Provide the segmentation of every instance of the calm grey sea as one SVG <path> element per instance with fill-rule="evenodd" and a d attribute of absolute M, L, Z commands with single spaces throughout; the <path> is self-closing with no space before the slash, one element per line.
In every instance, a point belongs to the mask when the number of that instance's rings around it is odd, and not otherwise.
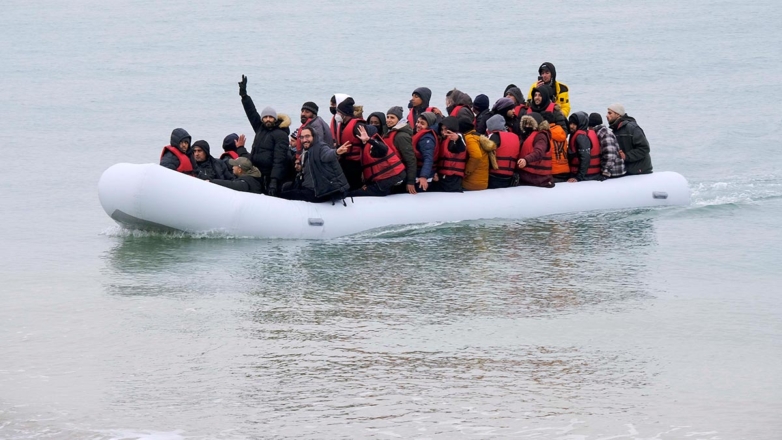
<path fill-rule="evenodd" d="M 0 0 L 0 219 L 0 438 L 15 439 L 473 438 L 596 439 L 782 439 L 782 173 L 779 156 L 782 127 L 782 4 L 776 1 L 500 2 L 380 2 L 32 1 Z M 604 114 L 609 103 L 620 102 L 641 123 L 651 143 L 655 170 L 677 170 L 689 179 L 694 202 L 687 208 L 585 214 L 523 221 L 407 226 L 323 242 L 274 241 L 129 233 L 115 226 L 99 205 L 96 187 L 100 174 L 114 162 L 155 162 L 173 127 L 183 127 L 218 150 L 227 132 L 252 134 L 241 107 L 236 82 L 246 73 L 254 102 L 295 116 L 304 101 L 314 100 L 325 110 L 332 93 L 350 93 L 369 112 L 406 104 L 414 87 L 430 86 L 437 106 L 451 87 L 497 99 L 508 83 L 520 84 L 525 95 L 543 60 L 555 63 L 561 80 L 570 86 L 573 109 Z"/>

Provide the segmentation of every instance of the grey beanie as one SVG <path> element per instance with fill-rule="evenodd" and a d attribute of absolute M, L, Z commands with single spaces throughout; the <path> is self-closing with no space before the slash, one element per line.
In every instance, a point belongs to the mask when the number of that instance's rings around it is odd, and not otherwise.
<path fill-rule="evenodd" d="M 433 126 L 437 121 L 437 116 L 432 112 L 425 112 L 420 115 L 419 114 L 419 118 L 424 118 L 427 122 L 428 128 L 432 128 Z"/>
<path fill-rule="evenodd" d="M 624 116 L 626 113 L 624 108 L 623 105 L 619 104 L 620 103 L 616 103 L 609 106 L 608 109 L 621 116 Z"/>
<path fill-rule="evenodd" d="M 487 132 L 506 131 L 505 122 L 505 118 L 501 115 L 495 115 L 487 120 L 486 125 Z"/>
<path fill-rule="evenodd" d="M 271 107 L 266 106 L 261 113 L 261 118 L 265 117 L 266 116 L 271 116 L 276 119 L 277 119 L 277 114 L 275 110 Z"/>
<path fill-rule="evenodd" d="M 399 120 L 402 120 L 404 112 L 403 108 L 400 106 L 394 106 L 389 109 L 386 113 L 388 115 L 392 115 L 396 116 Z"/>

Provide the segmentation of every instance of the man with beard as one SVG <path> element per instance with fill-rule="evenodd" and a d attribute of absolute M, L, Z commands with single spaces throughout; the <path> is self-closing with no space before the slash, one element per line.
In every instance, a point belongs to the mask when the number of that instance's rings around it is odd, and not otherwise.
<path fill-rule="evenodd" d="M 529 107 L 526 111 L 526 114 L 536 113 L 541 114 L 548 112 L 553 114 L 555 119 L 555 124 L 563 128 L 566 132 L 568 128 L 568 121 L 558 105 L 551 101 L 551 89 L 545 85 L 533 88 L 531 94 L 531 101 Z"/>
<path fill-rule="evenodd" d="M 259 194 L 262 193 L 262 177 L 260 172 L 257 167 L 253 166 L 250 160 L 243 157 L 229 160 L 229 165 L 231 165 L 235 178 L 232 180 L 216 179 L 211 181 L 212 183 L 238 191 L 255 193 Z"/>
<path fill-rule="evenodd" d="M 252 100 L 246 93 L 247 77 L 242 74 L 242 80 L 239 84 L 239 92 L 246 115 L 255 132 L 255 137 L 250 154 L 253 165 L 257 167 L 263 176 L 266 193 L 271 196 L 276 196 L 281 184 L 288 178 L 291 160 L 289 146 L 288 135 L 279 125 L 276 111 L 270 107 L 266 107 L 259 115 Z"/>
<path fill-rule="evenodd" d="M 563 115 L 567 118 L 570 112 L 571 106 L 569 100 L 569 88 L 564 84 L 557 81 L 556 69 L 552 63 L 544 62 L 539 68 L 539 74 L 538 81 L 531 86 L 529 94 L 531 97 L 532 93 L 532 89 L 538 87 L 545 85 L 549 87 L 552 91 L 552 101 L 560 106 Z"/>
<path fill-rule="evenodd" d="M 626 175 L 645 174 L 652 173 L 653 169 L 650 154 L 650 146 L 644 132 L 638 125 L 635 119 L 627 115 L 624 108 L 621 104 L 613 104 L 608 107 L 607 118 L 609 125 L 617 139 L 620 149 L 620 155 L 625 163 Z"/>
<path fill-rule="evenodd" d="M 205 180 L 221 179 L 228 180 L 233 180 L 233 174 L 228 169 L 226 163 L 211 156 L 209 144 L 204 140 L 198 140 L 192 145 L 193 154 L 196 164 L 193 174 L 200 179 Z"/>
<path fill-rule="evenodd" d="M 195 162 L 192 156 L 192 151 L 190 147 L 191 137 L 185 129 L 177 128 L 172 131 L 170 138 L 170 144 L 162 150 L 160 160 L 160 165 L 173 170 L 186 174 L 192 175 L 195 166 Z"/>
<path fill-rule="evenodd" d="M 319 107 L 313 102 L 305 102 L 301 109 L 300 120 L 302 124 L 297 131 L 300 132 L 302 128 L 309 126 L 313 128 L 320 139 L 330 146 L 334 143 L 330 127 L 323 119 L 318 116 Z M 298 137 L 295 142 L 297 159 L 300 156 L 302 149 L 301 141 Z"/>
<path fill-rule="evenodd" d="M 339 164 L 339 155 L 345 154 L 348 150 L 348 146 L 342 146 L 338 149 L 334 149 L 322 141 L 318 139 L 316 131 L 311 127 L 302 127 L 297 138 L 301 140 L 302 149 L 301 165 L 297 165 L 300 174 L 292 186 L 286 185 L 286 189 L 282 192 L 281 197 L 290 200 L 301 200 L 315 203 L 326 201 L 345 194 L 350 188 Z"/>

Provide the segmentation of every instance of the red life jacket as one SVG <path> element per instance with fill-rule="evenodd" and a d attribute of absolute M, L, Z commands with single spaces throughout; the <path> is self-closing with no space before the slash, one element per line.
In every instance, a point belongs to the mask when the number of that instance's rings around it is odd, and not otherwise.
<path fill-rule="evenodd" d="M 496 132 L 500 138 L 500 144 L 495 152 L 498 169 L 490 169 L 488 173 L 501 176 L 512 176 L 517 166 L 517 162 L 519 158 L 520 150 L 520 139 L 516 134 L 505 131 L 500 131 Z"/>
<path fill-rule="evenodd" d="M 545 155 L 540 161 L 528 163 L 519 171 L 527 172 L 532 174 L 548 176 L 552 175 L 552 168 L 551 151 L 549 135 L 545 132 L 537 131 L 526 138 L 521 147 L 520 157 L 523 158 L 534 151 L 534 143 L 538 136 L 544 136 L 547 146 Z"/>
<path fill-rule="evenodd" d="M 382 158 L 375 158 L 370 155 L 371 144 L 368 142 L 364 145 L 361 154 L 361 160 L 363 179 L 365 183 L 375 182 L 396 176 L 405 171 L 405 167 L 398 154 L 396 149 L 393 145 L 389 146 L 379 135 L 376 134 L 372 137 L 377 140 L 382 141 L 388 146 L 388 153 Z"/>
<path fill-rule="evenodd" d="M 466 149 L 460 153 L 453 153 L 449 151 L 448 147 L 451 141 L 446 137 L 439 145 L 439 160 L 437 163 L 437 172 L 442 175 L 451 176 L 464 177 L 467 160 L 467 153 Z"/>
<path fill-rule="evenodd" d="M 235 151 L 225 151 L 220 157 L 221 160 L 224 160 L 226 158 L 237 159 L 239 156 L 237 152 Z"/>
<path fill-rule="evenodd" d="M 398 154 L 398 152 L 394 143 L 395 138 L 398 132 L 399 131 L 393 130 L 391 130 L 383 140 L 383 141 L 389 148 L 393 148 Z"/>
<path fill-rule="evenodd" d="M 553 102 L 549 104 L 544 111 L 547 112 L 552 112 L 554 111 L 555 103 L 554 104 Z M 530 114 L 534 112 L 533 111 L 532 108 L 527 108 L 526 114 Z"/>
<path fill-rule="evenodd" d="M 599 174 L 601 173 L 600 166 L 600 144 L 595 131 L 590 129 L 590 131 L 578 130 L 571 136 L 569 144 L 569 149 L 571 153 L 577 153 L 576 141 L 577 137 L 581 135 L 587 136 L 591 143 L 590 158 L 589 166 L 587 172 L 588 176 Z M 570 171 L 572 175 L 576 175 L 578 173 L 580 162 L 578 157 L 573 157 L 570 161 Z"/>
<path fill-rule="evenodd" d="M 434 136 L 435 148 L 434 154 L 433 165 L 437 163 L 438 157 L 438 147 L 437 149 L 438 138 L 437 133 L 431 129 L 427 129 L 414 134 L 412 138 L 412 144 L 414 148 L 414 151 L 417 162 L 417 167 L 419 172 L 423 165 L 423 157 L 420 152 L 417 146 L 420 140 L 426 133 L 430 133 Z"/>
<path fill-rule="evenodd" d="M 163 151 L 161 153 L 161 160 L 166 151 L 168 151 L 175 155 L 179 160 L 179 165 L 176 171 L 187 174 L 191 174 L 193 170 L 193 167 L 189 156 L 177 148 L 170 145 L 164 147 Z"/>
<path fill-rule="evenodd" d="M 410 111 L 407 117 L 408 123 L 414 130 L 416 122 L 413 113 L 414 109 L 410 109 Z M 424 112 L 431 112 L 433 109 L 433 107 L 427 107 Z"/>
<path fill-rule="evenodd" d="M 528 113 L 528 109 L 524 104 L 520 104 L 514 108 L 514 114 L 520 119 L 523 113 Z"/>
<path fill-rule="evenodd" d="M 465 107 L 462 105 L 458 105 L 454 107 L 450 113 L 449 116 L 456 117 L 461 109 Z"/>
<path fill-rule="evenodd" d="M 357 118 L 352 118 L 344 127 L 340 123 L 338 127 L 338 136 L 335 138 L 337 142 L 337 148 L 346 142 L 351 142 L 351 147 L 342 157 L 342 159 L 352 161 L 360 161 L 364 144 L 355 136 L 354 131 L 355 127 L 358 122 L 364 122 L 364 120 Z"/>
<path fill-rule="evenodd" d="M 296 159 L 300 158 L 302 151 L 303 147 L 301 142 L 300 133 L 301 135 L 301 130 L 309 125 L 312 121 L 312 119 L 308 119 L 307 121 L 300 126 L 298 130 L 299 136 L 296 140 Z"/>

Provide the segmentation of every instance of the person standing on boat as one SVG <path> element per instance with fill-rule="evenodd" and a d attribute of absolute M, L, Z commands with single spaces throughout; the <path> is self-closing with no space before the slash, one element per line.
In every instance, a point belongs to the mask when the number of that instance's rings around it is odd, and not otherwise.
<path fill-rule="evenodd" d="M 412 137 L 414 133 L 412 128 L 403 118 L 403 109 L 399 106 L 394 106 L 387 111 L 386 118 L 387 132 L 383 137 L 384 141 L 389 148 L 393 147 L 404 163 L 406 171 L 406 185 L 402 187 L 392 187 L 392 193 L 397 191 L 402 192 L 406 191 L 411 194 L 416 194 L 415 188 L 417 172 L 417 162 L 412 142 Z"/>
<path fill-rule="evenodd" d="M 376 197 L 386 196 L 390 194 L 393 187 L 403 185 L 406 179 L 405 166 L 393 147 L 389 147 L 376 132 L 374 126 L 358 126 L 359 133 L 358 137 L 363 144 L 361 154 L 362 175 L 364 184 L 360 189 L 349 191 L 348 196 L 353 197 L 361 197 L 365 196 Z"/>
<path fill-rule="evenodd" d="M 301 164 L 297 166 L 300 177 L 296 179 L 292 185 L 289 183 L 285 185 L 281 197 L 290 200 L 301 200 L 315 203 L 328 201 L 335 197 L 340 197 L 349 190 L 349 185 L 339 163 L 339 155 L 347 153 L 349 147 L 345 146 L 335 149 L 318 138 L 315 128 L 307 126 L 300 129 L 298 137 L 302 143 L 302 151 Z"/>
<path fill-rule="evenodd" d="M 625 169 L 625 165 L 620 155 L 620 149 L 616 138 L 613 133 L 604 126 L 600 113 L 591 113 L 589 116 L 589 130 L 594 131 L 600 143 L 601 157 L 601 175 L 599 180 L 620 177 L 626 173 Z"/>
<path fill-rule="evenodd" d="M 160 165 L 175 171 L 191 175 L 195 167 L 195 161 L 190 147 L 191 137 L 185 129 L 181 128 L 177 128 L 172 131 L 170 138 L 170 144 L 163 148 L 160 159 Z"/>
<path fill-rule="evenodd" d="M 573 114 L 569 117 L 569 122 L 570 134 L 568 155 L 570 163 L 570 177 L 567 182 L 573 182 L 598 179 L 600 175 L 600 144 L 594 131 L 588 130 L 588 115 L 584 112 L 580 111 Z"/>
<path fill-rule="evenodd" d="M 233 180 L 233 175 L 228 169 L 226 163 L 220 160 L 213 158 L 210 153 L 210 145 L 204 140 L 198 140 L 192 145 L 193 154 L 196 164 L 193 174 L 197 178 L 204 180 L 220 179 L 229 180 Z"/>
<path fill-rule="evenodd" d="M 255 193 L 259 194 L 262 193 L 263 183 L 261 172 L 252 163 L 249 159 L 242 157 L 229 160 L 229 163 L 232 167 L 232 171 L 235 177 L 231 180 L 225 179 L 218 179 L 210 180 L 212 183 L 238 191 Z"/>
<path fill-rule="evenodd" d="M 245 157 L 249 159 L 250 155 L 245 146 L 246 139 L 244 134 L 238 135 L 235 133 L 231 133 L 224 138 L 223 143 L 223 153 L 220 157 L 228 167 L 228 160 L 240 157 Z"/>
<path fill-rule="evenodd" d="M 290 163 L 291 162 L 288 135 L 281 125 L 276 111 L 271 107 L 266 107 L 259 115 L 252 100 L 247 94 L 246 90 L 247 82 L 247 77 L 242 74 L 242 80 L 239 84 L 239 92 L 246 115 L 255 133 L 255 136 L 250 154 L 253 165 L 257 167 L 263 176 L 266 195 L 276 196 L 282 183 L 289 177 Z"/>
<path fill-rule="evenodd" d="M 539 73 L 538 81 L 531 86 L 528 94 L 532 99 L 532 89 L 537 87 L 538 88 L 544 85 L 548 86 L 552 91 L 552 101 L 557 104 L 558 104 L 564 116 L 567 118 L 570 114 L 571 106 L 569 100 L 569 87 L 557 80 L 557 75 L 555 66 L 551 63 L 545 62 L 541 64 L 538 71 Z"/>
<path fill-rule="evenodd" d="M 319 108 L 315 102 L 305 102 L 302 106 L 300 116 L 301 125 L 297 131 L 300 132 L 301 128 L 309 126 L 313 128 L 320 139 L 322 139 L 327 145 L 331 146 L 334 142 L 329 124 L 324 121 L 318 114 Z M 300 155 L 302 150 L 301 140 L 297 137 L 295 141 L 296 152 L 297 160 Z"/>
<path fill-rule="evenodd" d="M 336 144 L 341 147 L 348 146 L 348 151 L 340 156 L 340 162 L 344 174 L 350 186 L 351 191 L 363 187 L 362 177 L 361 156 L 363 144 L 359 138 L 359 127 L 365 127 L 366 123 L 361 119 L 354 117 L 354 108 L 355 102 L 352 97 L 348 97 L 337 105 L 337 115 L 334 117 L 337 125 L 337 131 Z"/>
<path fill-rule="evenodd" d="M 488 189 L 507 188 L 511 185 L 516 168 L 516 163 L 519 157 L 520 145 L 520 138 L 515 134 L 507 131 L 504 122 L 504 118 L 499 115 L 494 115 L 487 121 L 487 132 L 490 141 L 496 145 L 496 159 L 498 168 L 489 170 Z"/>
<path fill-rule="evenodd" d="M 555 186 L 552 176 L 550 130 L 549 124 L 539 113 L 533 113 L 522 116 L 521 124 L 524 134 L 520 152 L 520 157 L 517 162 L 520 185 L 526 185 L 550 188 Z"/>
<path fill-rule="evenodd" d="M 467 159 L 466 144 L 462 134 L 459 133 L 459 123 L 457 118 L 453 117 L 447 117 L 442 120 L 440 124 L 443 139 L 439 145 L 439 149 L 437 165 L 437 172 L 430 187 L 430 191 L 449 192 L 463 192 L 462 184 L 465 173 Z"/>
<path fill-rule="evenodd" d="M 436 124 L 437 118 L 433 112 L 424 112 L 418 118 L 416 125 L 416 131 L 412 139 L 417 165 L 418 175 L 417 173 L 416 185 L 414 194 L 420 191 L 427 191 L 429 184 L 434 176 L 436 157 L 438 142 L 437 130 L 438 128 Z"/>
<path fill-rule="evenodd" d="M 653 169 L 650 154 L 650 146 L 645 134 L 634 118 L 627 115 L 624 108 L 621 104 L 614 104 L 608 107 L 608 111 L 606 116 L 610 127 L 617 139 L 620 149 L 620 155 L 624 161 L 627 175 L 645 174 L 652 173 Z"/>
<path fill-rule="evenodd" d="M 492 115 L 489 109 L 490 103 L 488 96 L 484 94 L 478 94 L 474 100 L 472 109 L 475 116 L 475 122 L 476 132 L 482 135 L 486 135 L 486 123 Z"/>
<path fill-rule="evenodd" d="M 411 128 L 414 128 L 418 118 L 422 113 L 434 111 L 434 107 L 429 106 L 432 94 L 431 90 L 426 87 L 419 87 L 412 92 L 412 96 L 409 105 L 410 110 L 408 114 L 407 121 Z"/>

